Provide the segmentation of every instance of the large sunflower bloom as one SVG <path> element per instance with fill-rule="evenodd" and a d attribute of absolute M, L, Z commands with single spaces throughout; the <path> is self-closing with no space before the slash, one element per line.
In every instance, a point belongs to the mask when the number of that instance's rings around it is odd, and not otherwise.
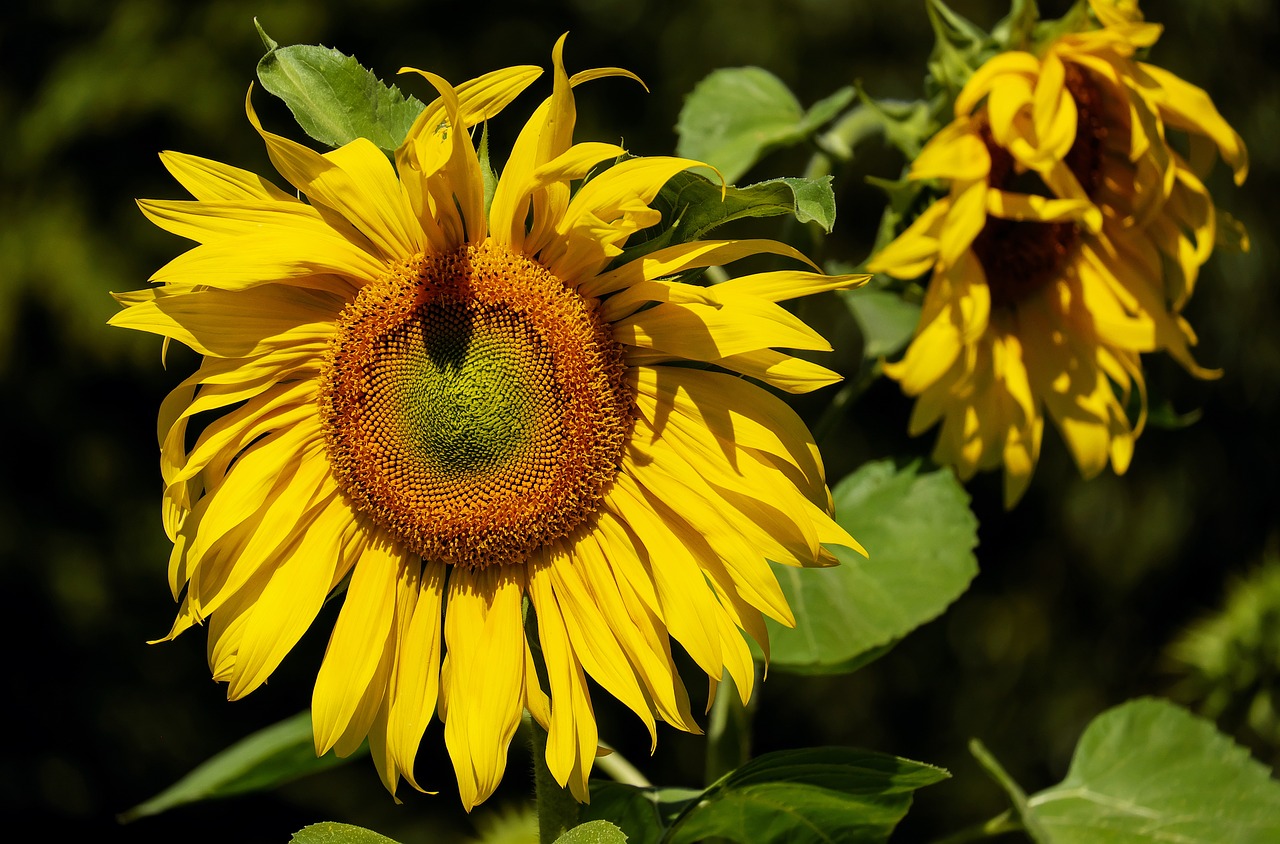
<path fill-rule="evenodd" d="M 581 800 L 598 745 L 587 677 L 635 711 L 655 738 L 656 720 L 697 731 L 670 644 L 677 641 L 715 684 L 728 672 L 745 700 L 752 690 L 753 665 L 743 632 L 765 646 L 764 616 L 795 623 L 766 559 L 800 567 L 834 563 L 824 543 L 859 547 L 833 520 L 820 459 L 808 430 L 786 405 L 739 374 L 797 393 L 837 380 L 829 371 L 774 349 L 829 349 L 822 338 L 776 303 L 782 299 L 851 285 L 859 279 L 791 270 L 755 274 L 705 289 L 665 278 L 763 252 L 804 259 L 775 241 L 712 241 L 673 246 L 613 267 L 627 237 L 661 219 L 649 204 L 667 179 L 698 162 L 664 157 L 627 159 L 585 177 L 625 152 L 614 144 L 572 143 L 575 84 L 625 71 L 604 68 L 567 77 L 555 48 L 553 90 L 521 131 L 486 209 L 483 171 L 468 129 L 498 113 L 542 71 L 535 67 L 508 68 L 457 86 L 418 70 L 438 91 L 390 162 L 372 143 L 360 139 L 323 155 L 264 130 L 246 106 L 275 166 L 305 201 L 242 169 L 170 152 L 162 161 L 196 201 L 142 201 L 142 210 L 156 225 L 200 243 L 155 273 L 160 286 L 118 296 L 125 307 L 111 322 L 178 340 L 204 356 L 200 368 L 165 399 L 159 418 L 166 528 L 174 544 L 168 579 L 181 610 L 167 639 L 208 619 L 211 672 L 235 700 L 261 685 L 312 623 L 329 594 L 346 591 L 315 685 L 312 708 L 316 751 L 349 754 L 367 737 L 378 772 L 393 794 L 401 776 L 414 785 L 414 756 L 433 712 L 441 717 L 463 804 L 469 809 L 490 795 L 502 777 L 507 748 L 525 709 L 546 728 L 548 769 Z M 526 637 L 522 606 L 529 599 L 542 661 Z M 188 423 L 205 412 L 214 415 L 188 450 Z"/>
<path fill-rule="evenodd" d="M 1146 396 L 1140 353 L 1165 351 L 1198 378 L 1217 375 L 1196 365 L 1189 350 L 1197 338 L 1180 313 L 1215 242 L 1215 206 L 1202 181 L 1219 152 L 1242 183 L 1248 169 L 1245 147 L 1203 91 L 1158 67 L 1134 59 L 1135 51 L 1155 44 L 1161 28 L 1141 21 L 1135 4 L 1093 4 L 1102 27 L 1059 37 L 1036 54 L 1017 50 L 999 54 L 978 68 L 956 98 L 953 121 L 930 140 L 909 170 L 911 179 L 939 181 L 948 190 L 869 263 L 869 269 L 906 279 L 932 271 L 917 332 L 903 359 L 885 369 L 916 400 L 909 427 L 914 436 L 942 421 L 934 456 L 967 479 L 976 471 L 1004 465 L 1006 506 L 1012 506 L 1025 491 L 1040 452 L 1045 413 L 1054 421 L 1084 478 L 1095 476 L 1108 464 L 1123 474 L 1145 420 Z M 1132 424 L 1125 407 L 1136 390 L 1139 413 Z M 1186 156 L 1170 138 L 1184 136 Z"/>

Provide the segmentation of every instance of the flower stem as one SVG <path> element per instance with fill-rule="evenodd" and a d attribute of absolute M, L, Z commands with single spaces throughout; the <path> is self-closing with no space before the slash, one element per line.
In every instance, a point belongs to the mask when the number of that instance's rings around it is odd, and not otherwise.
<path fill-rule="evenodd" d="M 546 762 L 547 732 L 526 713 L 525 717 L 529 722 L 535 781 L 535 792 L 540 844 L 550 844 L 578 823 L 580 806 L 568 789 L 559 785 L 550 772 Z"/>
<path fill-rule="evenodd" d="M 755 697 L 746 707 L 742 703 L 736 685 L 727 673 L 719 685 L 711 710 L 707 733 L 707 747 L 705 777 L 706 784 L 711 785 L 724 775 L 746 763 L 751 757 L 752 719 L 754 711 Z M 761 670 L 758 662 L 756 669 L 758 684 Z"/>
<path fill-rule="evenodd" d="M 944 838 L 935 840 L 932 844 L 965 844 L 1017 831 L 1021 831 L 1025 828 L 1014 819 L 1011 811 L 1007 811 L 980 824 L 961 830 Z"/>
<path fill-rule="evenodd" d="M 646 788 L 652 785 L 645 775 L 615 749 L 610 753 L 597 757 L 594 764 L 596 768 L 616 782 L 641 788 Z"/>

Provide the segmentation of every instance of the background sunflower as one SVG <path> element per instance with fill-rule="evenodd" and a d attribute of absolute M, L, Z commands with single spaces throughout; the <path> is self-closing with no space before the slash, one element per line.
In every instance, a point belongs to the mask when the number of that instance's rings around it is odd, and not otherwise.
<path fill-rule="evenodd" d="M 635 71 L 652 89 L 584 90 L 582 137 L 622 140 L 643 155 L 670 154 L 682 96 L 714 68 L 750 64 L 769 68 L 809 104 L 858 77 L 874 97 L 917 97 L 932 38 L 924 12 L 882 5 L 758 0 L 745 3 L 574 2 L 491 5 L 484 21 L 459 32 L 421 2 L 217 2 L 179 6 L 154 0 L 24 4 L 3 14 L 0 113 L 11 137 L 0 167 L 0 364 L 5 441 L 13 451 L 0 484 L 0 566 L 12 608 L 5 615 L 11 736 L 0 770 L 4 809 L 56 831 L 132 841 L 217 838 L 239 831 L 276 842 L 320 816 L 341 817 L 410 842 L 468 835 L 472 827 L 454 801 L 418 798 L 411 813 L 396 809 L 363 764 L 339 768 L 278 792 L 192 807 L 119 829 L 112 816 L 163 787 L 226 744 L 304 707 L 325 637 L 305 638 L 268 693 L 231 705 L 208 677 L 199 636 L 158 649 L 141 643 L 163 633 L 171 598 L 156 576 L 169 552 L 157 520 L 153 408 L 194 361 L 175 348 L 168 373 L 157 368 L 155 341 L 102 327 L 114 307 L 104 292 L 136 288 L 179 244 L 136 213 L 133 196 L 180 198 L 154 151 L 179 148 L 269 172 L 262 145 L 245 127 L 239 104 L 262 48 L 250 21 L 256 14 L 278 39 L 338 46 L 388 78 L 404 63 L 427 65 L 453 80 L 519 62 L 545 65 L 546 46 L 568 29 L 574 66 L 620 65 Z M 1252 252 L 1214 256 L 1186 313 L 1200 334 L 1199 360 L 1227 372 L 1219 383 L 1197 383 L 1167 361 L 1152 360 L 1148 378 L 1170 417 L 1199 413 L 1185 430 L 1149 429 L 1128 475 L 1082 482 L 1061 445 L 1048 439 L 1032 487 L 1015 511 L 1003 513 L 997 475 L 979 476 L 970 487 L 981 524 L 981 577 L 945 617 L 912 635 L 887 658 L 848 678 L 771 677 L 760 698 L 759 750 L 846 742 L 934 762 L 967 775 L 923 791 L 899 835 L 914 841 L 995 814 L 1003 798 L 976 776 L 964 744 L 980 735 L 1020 781 L 1044 786 L 1057 780 L 1083 723 L 1112 701 L 1173 687 L 1158 654 L 1188 621 L 1217 605 L 1227 572 L 1248 570 L 1280 532 L 1275 502 L 1280 456 L 1272 435 L 1280 418 L 1280 297 L 1272 277 L 1280 234 L 1268 204 L 1278 189 L 1280 75 L 1269 51 L 1280 31 L 1280 12 L 1258 0 L 1190 1 L 1146 10 L 1166 28 L 1152 60 L 1207 90 L 1251 150 L 1252 168 L 1244 189 L 1233 189 L 1225 167 L 1214 171 L 1213 196 L 1251 228 Z M 862 398 L 852 422 L 822 444 L 832 482 L 868 459 L 929 450 L 904 436 L 911 403 L 882 381 Z M 848 179 L 826 256 L 857 261 L 867 256 L 882 203 L 879 192 Z M 667 783 L 698 776 L 703 740 L 667 731 L 646 771 Z M 601 733 L 630 737 L 633 758 L 644 758 L 649 740 L 619 707 L 600 704 Z M 800 149 L 767 158 L 748 178 L 798 173 L 808 154 Z M 892 179 L 903 164 L 895 153 L 868 147 L 857 169 Z M 986 26 L 1007 11 L 1006 2 L 954 2 L 955 10 Z M 526 783 L 512 775 L 491 801 L 494 809 L 526 797 Z M 851 330 L 827 310 L 809 317 L 827 337 Z M 795 404 L 812 424 L 829 396 L 822 392 Z M 425 746 L 419 765 L 449 765 L 439 742 Z M 857 357 L 857 340 L 849 336 L 833 364 L 847 369 Z M 264 122 L 286 127 L 288 113 L 263 102 Z M 1258 756 L 1275 764 L 1277 748 L 1259 744 Z M 1044 2 L 1044 16 L 1057 16 L 1068 4 Z"/>

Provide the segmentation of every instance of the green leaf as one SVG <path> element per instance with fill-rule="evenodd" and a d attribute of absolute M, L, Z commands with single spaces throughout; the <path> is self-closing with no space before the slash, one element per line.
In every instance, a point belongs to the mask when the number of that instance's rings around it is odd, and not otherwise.
<path fill-rule="evenodd" d="M 394 840 L 373 831 L 357 826 L 333 822 L 322 822 L 307 826 L 293 835 L 290 840 L 291 844 L 398 844 Z"/>
<path fill-rule="evenodd" d="M 122 822 L 160 813 L 184 804 L 266 789 L 348 762 L 362 754 L 364 750 L 341 759 L 331 753 L 319 758 L 315 756 L 310 711 L 304 712 L 252 734 L 207 760 L 161 793 L 120 815 Z"/>
<path fill-rule="evenodd" d="M 853 90 L 847 87 L 822 100 L 806 112 L 785 84 L 770 72 L 757 67 L 716 69 L 699 83 L 686 99 L 676 126 L 678 136 L 677 155 L 702 161 L 716 168 L 727 182 L 734 183 L 768 151 L 804 141 L 837 115 L 853 98 Z"/>
<path fill-rule="evenodd" d="M 941 769 L 896 757 L 853 749 L 832 747 L 802 749 L 765 754 L 722 778 L 676 821 L 665 840 L 675 844 L 688 844 L 716 837 L 749 844 L 832 842 L 863 844 L 885 842 L 910 807 L 914 790 L 946 779 L 948 774 Z"/>
<path fill-rule="evenodd" d="M 662 222 L 639 235 L 613 263 L 619 265 L 661 248 L 697 240 L 719 226 L 741 219 L 792 215 L 801 223 L 815 222 L 829 233 L 835 221 L 836 210 L 830 175 L 816 179 L 796 178 L 781 178 L 747 186 L 722 188 L 718 181 L 714 182 L 696 173 L 682 172 L 670 179 L 650 204 L 664 216 Z"/>
<path fill-rule="evenodd" d="M 913 335 L 920 317 L 920 305 L 905 300 L 895 292 L 866 286 L 854 290 L 841 292 L 842 298 L 853 315 L 863 335 L 863 357 L 871 360 L 892 355 L 907 345 Z"/>
<path fill-rule="evenodd" d="M 569 830 L 557 838 L 555 844 L 623 844 L 628 841 L 628 836 L 616 825 L 606 820 L 592 820 L 575 827 Z"/>
<path fill-rule="evenodd" d="M 312 138 L 334 148 L 360 137 L 368 139 L 384 150 L 391 151 L 400 145 L 424 105 L 413 97 L 406 98 L 396 87 L 386 85 L 353 58 L 331 48 L 305 45 L 279 47 L 259 28 L 260 33 L 269 50 L 258 63 L 257 76 L 266 90 L 285 101 L 302 129 Z"/>
<path fill-rule="evenodd" d="M 1248 844 L 1280 841 L 1280 785 L 1264 766 L 1206 721 L 1167 701 L 1148 698 L 1127 702 L 1096 717 L 1082 735 L 1063 783 L 1027 798 L 1027 813 L 1046 831 L 1036 839 L 1044 844 L 1165 844 L 1213 844 L 1226 841 Z"/>
<path fill-rule="evenodd" d="M 842 565 L 826 569 L 798 569 L 779 565 L 774 568 L 797 620 L 797 628 L 787 629 L 770 621 L 771 668 L 802 673 L 830 673 L 874 649 L 889 645 L 938 615 L 965 590 L 977 571 L 975 555 L 977 521 L 968 508 L 968 495 L 949 470 L 921 471 L 917 463 L 898 470 L 890 460 L 870 463 L 843 479 L 833 490 L 836 520 L 867 549 L 869 559 L 843 548 L 834 549 Z"/>

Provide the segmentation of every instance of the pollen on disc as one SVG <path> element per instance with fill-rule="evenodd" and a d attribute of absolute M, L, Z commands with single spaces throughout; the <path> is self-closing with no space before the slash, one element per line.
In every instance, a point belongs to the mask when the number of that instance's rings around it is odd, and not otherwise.
<path fill-rule="evenodd" d="M 625 385 L 622 353 L 592 300 L 584 299 L 540 264 L 487 243 L 446 254 L 422 254 L 393 267 L 345 308 L 325 360 L 320 401 L 328 456 L 336 478 L 354 505 L 424 558 L 473 567 L 522 562 L 534 549 L 567 534 L 597 510 L 614 477 L 632 424 L 633 399 Z"/>

